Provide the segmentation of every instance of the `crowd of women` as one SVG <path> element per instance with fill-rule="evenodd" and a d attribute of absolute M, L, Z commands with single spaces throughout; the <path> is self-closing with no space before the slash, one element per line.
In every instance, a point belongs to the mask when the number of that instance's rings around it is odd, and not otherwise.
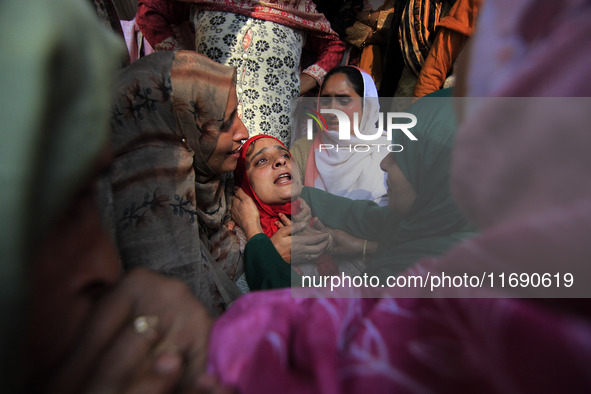
<path fill-rule="evenodd" d="M 190 49 L 196 51 L 220 63 L 237 68 L 237 90 L 240 115 L 252 136 L 260 133 L 274 136 L 288 146 L 298 137 L 291 121 L 297 109 L 296 100 L 299 96 L 314 95 L 328 72 L 340 64 L 357 66 L 371 77 L 381 96 L 423 96 L 453 84 L 453 64 L 473 31 L 481 0 L 346 0 L 331 3 L 320 0 L 259 2 L 250 0 L 142 0 L 137 2 L 137 14 L 132 23 L 154 50 Z M 131 57 L 136 59 L 140 48 L 127 31 Z M 130 0 L 113 0 L 115 4 L 126 3 Z"/>
<path fill-rule="evenodd" d="M 580 47 L 589 44 L 591 8 L 585 0 L 550 3 L 533 0 L 487 2 L 482 8 L 476 35 L 461 59 L 454 95 L 481 99 L 452 100 L 448 89 L 418 100 L 407 110 L 419 119 L 419 141 L 394 154 L 373 151 L 363 156 L 333 155 L 314 148 L 330 139 L 336 121 L 330 118 L 314 140 L 295 143 L 292 153 L 281 139 L 262 134 L 249 138 L 239 84 L 248 62 L 231 68 L 191 50 L 165 50 L 146 56 L 119 71 L 123 42 L 104 28 L 86 1 L 56 0 L 52 3 L 6 0 L 0 4 L 1 90 L 1 255 L 1 353 L 3 392 L 329 392 L 588 392 L 591 387 L 587 369 L 591 355 L 591 311 L 586 283 L 590 276 L 591 183 L 585 181 L 591 158 L 587 153 L 591 57 Z M 461 273 L 504 275 L 513 272 L 558 274 L 554 288 L 514 294 L 494 285 L 443 289 L 435 299 L 418 287 L 370 293 L 342 286 L 333 291 L 301 287 L 302 275 L 330 276 L 342 272 L 380 277 Z M 374 77 L 356 68 L 344 66 L 324 75 L 317 106 L 361 113 L 359 129 L 373 131 L 379 107 Z M 205 8 L 193 15 L 207 25 L 248 23 L 235 9 Z M 247 41 L 269 29 L 279 37 L 295 26 L 283 20 L 265 19 Z M 303 17 L 295 1 L 281 15 L 291 21 Z M 257 15 L 274 16 L 274 4 Z M 466 8 L 457 6 L 453 15 L 466 15 Z M 564 273 L 575 279 L 565 289 Z"/>

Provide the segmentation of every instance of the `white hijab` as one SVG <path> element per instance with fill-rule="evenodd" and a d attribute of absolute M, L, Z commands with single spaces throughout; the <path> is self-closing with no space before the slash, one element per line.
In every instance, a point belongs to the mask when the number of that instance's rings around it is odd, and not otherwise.
<path fill-rule="evenodd" d="M 311 147 L 307 163 L 305 184 L 324 190 L 333 194 L 357 200 L 372 200 L 382 206 L 387 206 L 387 190 L 385 173 L 380 169 L 380 162 L 389 152 L 386 148 L 391 144 L 383 130 L 379 139 L 369 141 L 361 140 L 352 133 L 349 141 L 339 141 L 338 131 L 328 130 L 322 130 L 317 134 Z M 371 76 L 365 72 L 358 69 L 362 76 L 364 84 L 363 111 L 359 128 L 360 133 L 370 135 L 376 134 L 376 126 L 379 115 L 379 101 L 376 86 Z M 348 148 L 348 146 L 363 145 L 358 152 L 354 150 L 334 149 L 328 150 L 319 148 L 320 144 L 329 144 L 341 148 Z M 366 145 L 371 148 L 365 153 Z"/>

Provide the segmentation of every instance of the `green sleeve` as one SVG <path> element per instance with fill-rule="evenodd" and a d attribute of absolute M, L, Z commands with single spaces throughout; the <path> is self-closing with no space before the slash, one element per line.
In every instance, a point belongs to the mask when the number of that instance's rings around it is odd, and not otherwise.
<path fill-rule="evenodd" d="M 396 230 L 400 221 L 400 217 L 388 207 L 381 207 L 372 201 L 366 200 L 353 200 L 343 197 L 337 196 L 321 190 L 309 187 L 304 187 L 302 191 L 301 196 L 310 207 L 312 211 L 312 215 L 317 217 L 327 226 L 343 230 L 357 237 L 377 242 L 386 241 Z"/>
<path fill-rule="evenodd" d="M 300 282 L 299 277 L 287 262 L 280 256 L 269 237 L 262 233 L 258 233 L 248 241 L 244 251 L 246 280 L 251 290 L 264 290 L 291 287 L 293 277 L 295 286 Z"/>

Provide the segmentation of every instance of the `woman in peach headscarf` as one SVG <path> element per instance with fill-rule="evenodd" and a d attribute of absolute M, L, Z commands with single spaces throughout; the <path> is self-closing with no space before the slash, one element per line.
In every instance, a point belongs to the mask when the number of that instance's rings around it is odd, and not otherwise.
<path fill-rule="evenodd" d="M 235 90 L 235 70 L 190 51 L 165 51 L 150 55 L 135 62 L 118 76 L 112 115 L 114 159 L 111 179 L 112 183 L 117 242 L 126 269 L 141 266 L 184 280 L 212 313 L 218 314 L 241 293 L 234 283 L 244 273 L 240 242 L 235 232 L 228 229 L 233 182 L 232 177 L 238 158 L 238 151 L 242 140 L 248 137 L 247 131 L 237 114 L 237 102 Z"/>

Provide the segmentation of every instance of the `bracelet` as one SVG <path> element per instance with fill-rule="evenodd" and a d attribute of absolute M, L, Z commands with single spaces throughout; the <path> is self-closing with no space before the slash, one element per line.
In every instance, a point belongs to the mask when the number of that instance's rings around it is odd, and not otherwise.
<path fill-rule="evenodd" d="M 366 263 L 366 255 L 367 241 L 368 243 L 367 239 L 365 240 L 364 240 L 362 256 L 362 261 L 365 265 Z"/>

